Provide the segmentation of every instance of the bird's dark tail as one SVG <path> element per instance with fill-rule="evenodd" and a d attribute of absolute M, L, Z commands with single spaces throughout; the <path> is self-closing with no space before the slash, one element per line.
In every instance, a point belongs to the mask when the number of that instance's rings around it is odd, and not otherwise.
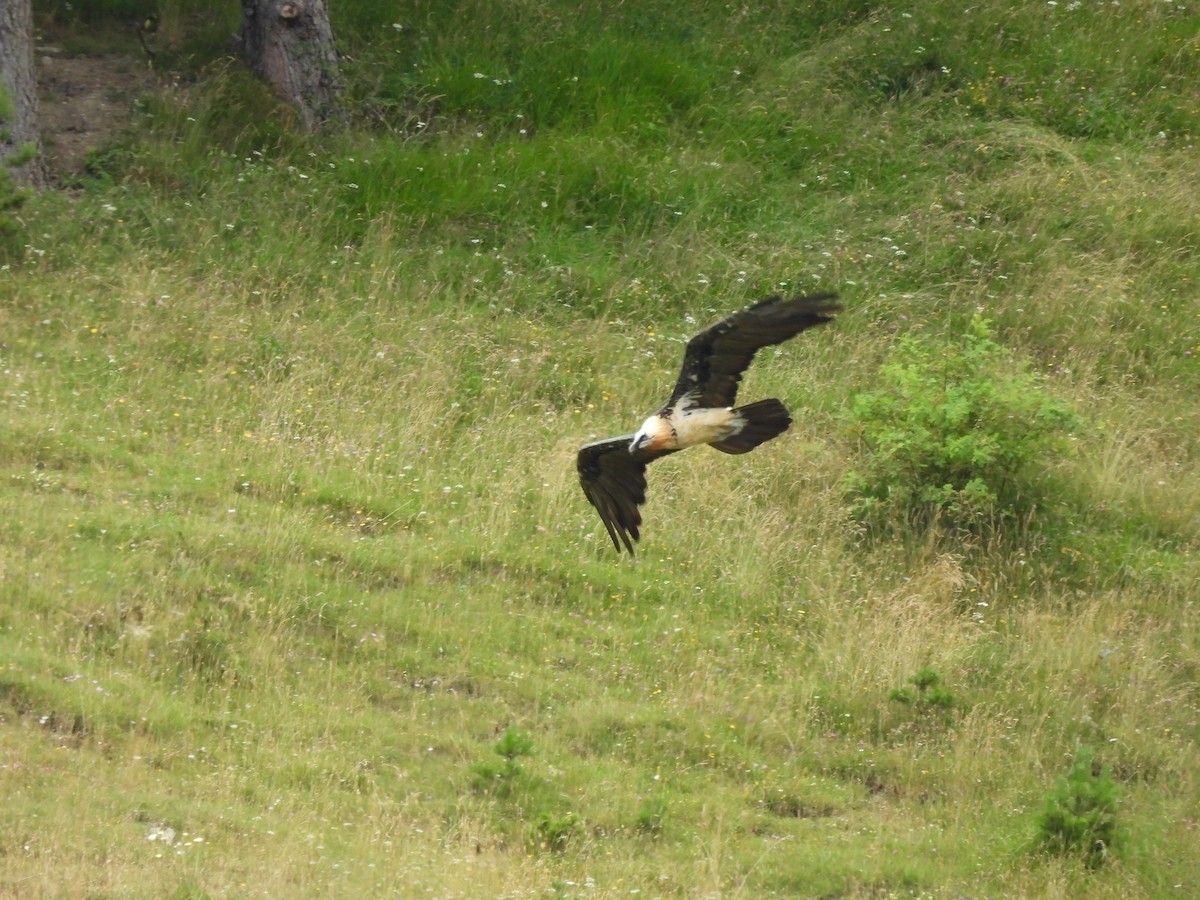
<path fill-rule="evenodd" d="M 792 421 L 788 411 L 779 399 L 766 399 L 736 409 L 732 411 L 746 422 L 739 433 L 722 441 L 710 444 L 713 448 L 729 454 L 742 454 L 775 437 L 787 430 Z"/>

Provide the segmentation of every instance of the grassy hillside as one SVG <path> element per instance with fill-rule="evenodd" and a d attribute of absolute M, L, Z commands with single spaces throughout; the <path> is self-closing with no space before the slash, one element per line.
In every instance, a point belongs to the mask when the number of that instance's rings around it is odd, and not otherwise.
<path fill-rule="evenodd" d="M 217 61 L 227 29 L 182 1 L 162 8 L 158 90 L 140 99 L 134 129 L 67 184 L 18 210 L 22 247 L 0 273 L 0 893 L 17 896 L 844 897 L 938 896 L 1157 897 L 1200 893 L 1196 824 L 1200 803 L 1200 466 L 1197 135 L 1200 52 L 1192 9 L 1162 2 L 955 5 L 638 3 L 410 3 L 400 12 L 348 1 L 333 4 L 352 114 L 344 129 L 308 138 L 236 63 Z M 762 355 L 743 384 L 746 398 L 781 396 L 797 417 L 788 435 L 740 459 L 699 449 L 654 465 L 639 557 L 619 558 L 575 481 L 574 452 L 583 441 L 632 431 L 672 383 L 684 341 L 699 328 L 764 295 L 837 289 L 847 307 L 836 323 Z M 966 418 L 967 474 L 982 472 L 1036 418 L 1058 431 L 1001 467 L 995 503 L 963 489 L 942 506 L 899 489 L 940 485 L 932 423 Z M 137 49 L 136 40 L 94 12 L 45 7 L 40 22 L 67 50 Z M 976 406 L 1000 396 L 994 447 Z M 869 510 L 848 473 L 881 476 Z M 1050 812 L 1091 810 L 1093 831 Z M 885 452 L 916 447 L 908 470 Z"/>

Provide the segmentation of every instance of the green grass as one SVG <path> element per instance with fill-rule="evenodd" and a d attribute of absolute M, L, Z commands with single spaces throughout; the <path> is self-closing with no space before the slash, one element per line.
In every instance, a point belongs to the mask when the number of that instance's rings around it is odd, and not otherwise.
<path fill-rule="evenodd" d="M 1194 398 L 1200 355 L 1194 164 L 1196 47 L 1188 18 L 1163 4 L 949 6 L 642 4 L 593 12 L 545 0 L 497 12 L 488 4 L 417 4 L 396 21 L 367 4 L 334 4 L 356 117 L 346 132 L 304 139 L 257 83 L 211 57 L 141 102 L 134 128 L 74 190 L 40 195 L 20 211 L 24 250 L 0 275 L 0 881 L 0 893 L 78 896 L 678 896 L 1183 896 L 1200 888 L 1195 842 L 1198 758 L 1200 423 Z M 845 417 L 909 333 L 951 346 L 979 312 L 1044 393 L 1079 414 L 1069 453 L 1048 462 L 1052 499 L 1020 520 L 964 531 L 931 525 L 882 537 L 859 524 L 842 479 L 868 462 Z M 575 482 L 574 451 L 585 440 L 628 432 L 663 399 L 690 333 L 766 293 L 838 289 L 847 308 L 836 324 L 762 355 L 745 380 L 746 397 L 781 396 L 797 417 L 789 435 L 739 459 L 699 450 L 655 465 L 638 559 L 619 559 Z M 1038 850 L 1039 816 L 1083 746 L 1119 787 L 1116 843 L 1102 862 Z M 162 10 L 180 64 L 219 37 L 183 2 Z M 893 696 L 929 670 L 953 703 L 898 703 Z"/>

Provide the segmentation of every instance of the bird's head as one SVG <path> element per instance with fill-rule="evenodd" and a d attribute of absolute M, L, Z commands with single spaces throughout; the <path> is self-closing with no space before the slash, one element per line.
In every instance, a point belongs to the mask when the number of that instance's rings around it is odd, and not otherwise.
<path fill-rule="evenodd" d="M 668 421 L 661 416 L 656 414 L 648 418 L 634 436 L 628 448 L 630 453 L 643 449 L 657 450 L 667 447 L 673 438 L 673 432 Z"/>

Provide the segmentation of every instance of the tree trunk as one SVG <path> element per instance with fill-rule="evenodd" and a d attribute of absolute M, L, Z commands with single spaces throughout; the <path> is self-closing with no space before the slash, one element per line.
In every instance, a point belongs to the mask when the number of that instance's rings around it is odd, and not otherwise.
<path fill-rule="evenodd" d="M 338 64 L 328 12 L 327 0 L 296 0 L 292 2 L 277 0 L 242 0 L 243 16 L 242 51 L 254 70 L 298 110 L 303 125 L 309 130 L 338 115 Z"/>
<path fill-rule="evenodd" d="M 46 170 L 40 153 L 39 114 L 34 65 L 34 48 L 31 0 L 0 0 L 0 93 L 7 102 L 0 106 L 0 164 L 23 160 L 12 169 L 17 180 L 31 187 L 40 188 L 47 184 Z"/>

